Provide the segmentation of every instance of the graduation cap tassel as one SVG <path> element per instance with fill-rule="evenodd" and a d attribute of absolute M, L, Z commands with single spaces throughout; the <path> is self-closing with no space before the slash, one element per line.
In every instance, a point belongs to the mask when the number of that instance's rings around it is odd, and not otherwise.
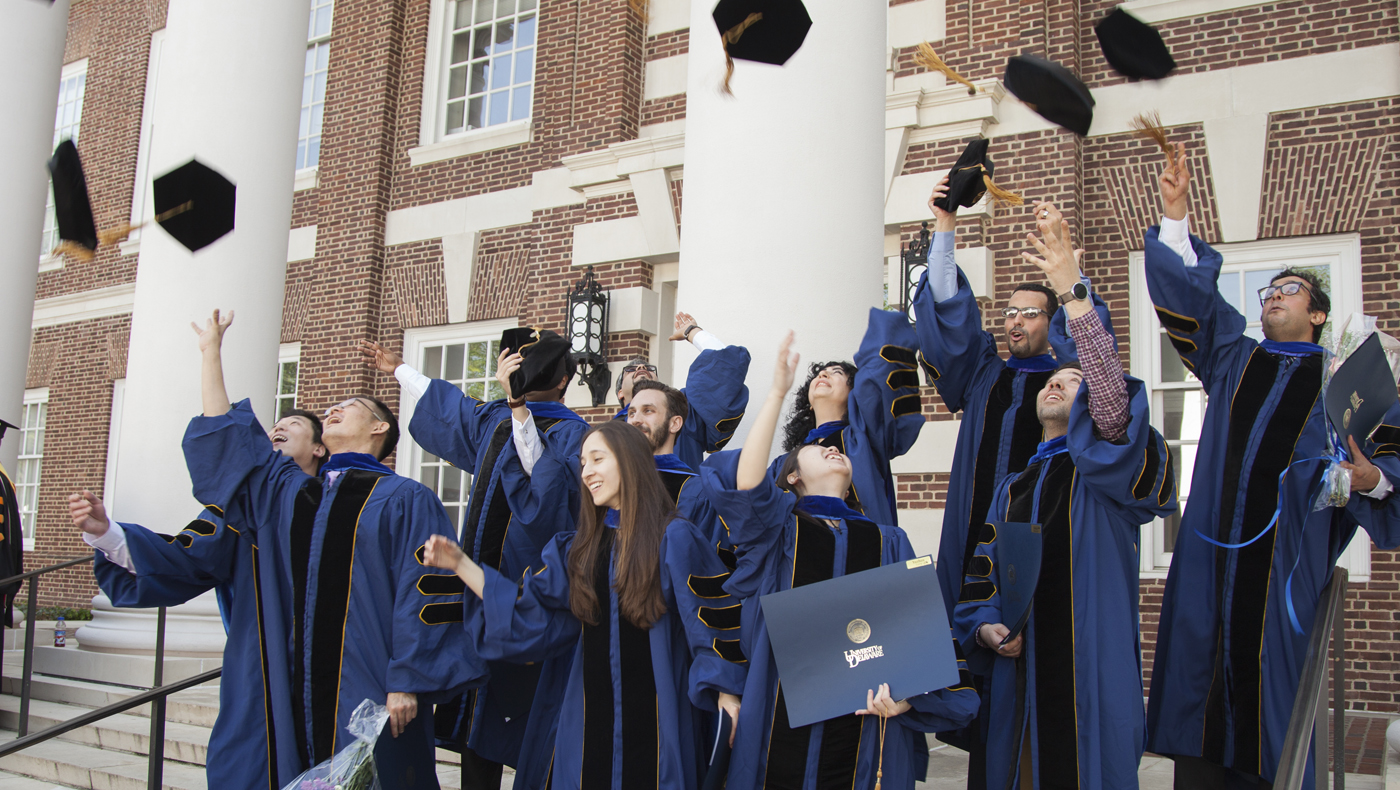
<path fill-rule="evenodd" d="M 874 786 L 874 790 L 881 790 L 882 777 L 883 773 L 883 749 L 886 731 L 887 717 L 881 715 L 879 718 L 879 737 L 880 741 L 879 758 L 877 769 L 877 778 Z"/>
<path fill-rule="evenodd" d="M 89 262 L 93 260 L 95 256 L 94 252 L 81 244 L 68 240 L 62 240 L 55 246 L 51 252 L 54 256 L 61 255 L 65 255 L 71 257 L 80 262 Z"/>
<path fill-rule="evenodd" d="M 126 241 L 131 233 L 145 226 L 149 221 L 133 225 L 127 223 L 99 232 L 99 242 L 104 245 L 114 244 Z M 183 213 L 192 209 L 194 205 L 193 201 L 186 202 L 153 217 L 153 221 L 158 223 Z"/>
<path fill-rule="evenodd" d="M 1136 136 L 1151 139 L 1169 158 L 1172 153 L 1172 147 L 1157 110 L 1150 113 L 1139 114 L 1132 119 L 1130 126 Z"/>
<path fill-rule="evenodd" d="M 915 63 L 930 71 L 936 71 L 942 73 L 948 78 L 967 87 L 969 95 L 976 95 L 977 87 L 970 81 L 956 72 L 941 59 L 926 41 L 918 45 L 917 50 L 914 56 Z"/>
<path fill-rule="evenodd" d="M 734 69 L 733 59 L 728 50 L 730 45 L 738 41 L 744 32 L 751 26 L 763 18 L 762 13 L 755 12 L 748 15 L 744 21 L 725 31 L 722 37 L 722 44 L 725 50 L 726 64 L 726 75 L 723 82 L 722 91 L 728 95 L 733 95 L 730 86 L 730 82 Z"/>
<path fill-rule="evenodd" d="M 1018 206 L 1023 205 L 1024 201 L 1023 197 L 1016 193 L 996 185 L 989 174 L 983 173 L 983 180 L 988 194 L 992 200 L 1008 205 Z"/>

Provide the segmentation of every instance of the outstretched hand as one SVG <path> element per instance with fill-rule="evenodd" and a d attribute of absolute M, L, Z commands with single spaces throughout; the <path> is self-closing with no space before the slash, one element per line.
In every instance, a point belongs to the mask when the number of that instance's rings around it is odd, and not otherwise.
<path fill-rule="evenodd" d="M 679 310 L 675 315 L 673 332 L 668 339 L 671 341 L 684 341 L 688 339 L 686 335 L 686 329 L 693 325 L 698 327 L 697 322 L 691 314 Z"/>
<path fill-rule="evenodd" d="M 213 312 L 211 317 L 206 323 L 205 327 L 201 329 L 197 322 L 191 322 L 191 326 L 198 337 L 198 345 L 201 352 L 218 351 L 221 346 L 223 335 L 234 320 L 234 311 L 230 310 L 226 315 L 221 315 L 221 311 L 216 308 Z"/>
<path fill-rule="evenodd" d="M 508 348 L 503 348 L 497 358 L 496 379 L 502 388 L 508 401 L 514 401 L 525 393 L 513 393 L 511 388 L 510 379 L 511 375 L 523 365 L 523 355 Z"/>
<path fill-rule="evenodd" d="M 1039 201 L 1034 207 L 1037 227 L 1043 236 L 1043 240 L 1032 233 L 1028 233 L 1027 240 L 1044 257 L 1038 257 L 1027 252 L 1022 253 L 1023 259 L 1036 265 L 1045 275 L 1051 287 L 1057 294 L 1067 292 L 1081 278 L 1078 262 L 1083 251 L 1073 249 L 1069 225 L 1054 204 Z"/>
<path fill-rule="evenodd" d="M 74 525 L 83 531 L 96 537 L 101 537 L 109 530 L 110 524 L 103 501 L 85 488 L 83 491 L 70 494 L 68 498 L 68 511 Z"/>
<path fill-rule="evenodd" d="M 384 373 L 393 374 L 397 367 L 403 364 L 403 358 L 385 348 L 379 344 L 368 340 L 361 340 L 358 347 L 365 359 L 366 364 Z"/>
<path fill-rule="evenodd" d="M 1190 177 L 1184 143 L 1174 143 L 1159 179 L 1160 192 L 1162 197 L 1164 214 L 1170 219 L 1179 221 L 1185 218 L 1187 213 Z"/>
<path fill-rule="evenodd" d="M 800 354 L 792 350 L 795 333 L 790 329 L 780 344 L 774 371 L 773 391 L 784 396 L 792 386 L 800 360 Z"/>

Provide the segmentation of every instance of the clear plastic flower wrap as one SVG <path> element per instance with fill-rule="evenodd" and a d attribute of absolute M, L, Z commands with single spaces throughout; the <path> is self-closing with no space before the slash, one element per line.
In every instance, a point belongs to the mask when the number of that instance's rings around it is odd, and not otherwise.
<path fill-rule="evenodd" d="M 347 728 L 356 740 L 336 754 L 301 774 L 284 786 L 283 790 L 381 790 L 373 753 L 374 746 L 389 716 L 386 706 L 364 699 L 352 713 Z"/>

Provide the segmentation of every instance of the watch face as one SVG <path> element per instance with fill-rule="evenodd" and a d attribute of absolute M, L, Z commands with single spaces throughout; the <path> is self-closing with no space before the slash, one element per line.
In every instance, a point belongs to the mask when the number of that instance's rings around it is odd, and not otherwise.
<path fill-rule="evenodd" d="M 1074 284 L 1072 292 L 1075 298 L 1080 300 L 1088 298 L 1088 288 L 1081 282 Z"/>

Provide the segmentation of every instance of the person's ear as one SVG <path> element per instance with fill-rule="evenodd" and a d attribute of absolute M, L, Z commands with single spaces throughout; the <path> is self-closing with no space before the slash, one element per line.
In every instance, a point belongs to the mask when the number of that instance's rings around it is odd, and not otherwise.
<path fill-rule="evenodd" d="M 376 420 L 376 424 L 369 435 L 374 436 L 386 434 L 389 429 L 389 423 Z"/>
<path fill-rule="evenodd" d="M 324 445 L 319 443 L 314 445 L 313 450 L 313 458 L 319 458 L 323 457 L 328 453 Z"/>
<path fill-rule="evenodd" d="M 684 418 L 678 415 L 676 416 L 672 416 L 669 421 L 669 434 L 678 435 L 683 428 L 684 422 Z"/>
<path fill-rule="evenodd" d="M 1327 313 L 1319 311 L 1312 311 L 1310 314 L 1310 323 L 1314 326 L 1320 326 L 1326 323 L 1328 317 Z"/>

